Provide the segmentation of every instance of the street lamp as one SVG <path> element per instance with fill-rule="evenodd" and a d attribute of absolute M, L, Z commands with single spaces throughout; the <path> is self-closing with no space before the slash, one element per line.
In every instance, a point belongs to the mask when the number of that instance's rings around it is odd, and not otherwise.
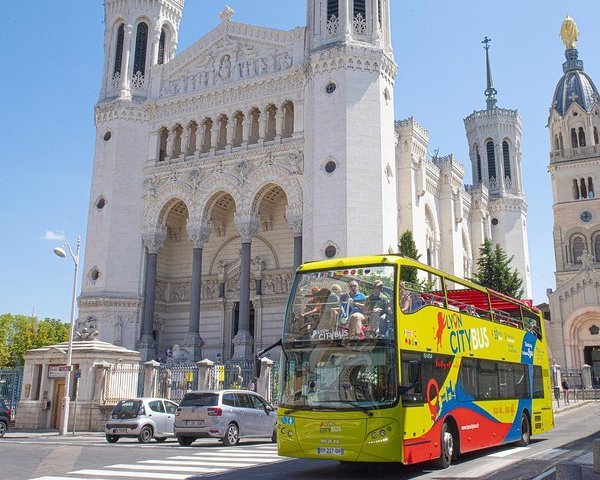
<path fill-rule="evenodd" d="M 68 424 L 70 401 L 71 376 L 72 364 L 72 351 L 74 331 L 74 320 L 76 300 L 76 295 L 81 237 L 79 235 L 78 239 L 76 253 L 74 254 L 69 244 L 65 243 L 62 247 L 58 247 L 54 248 L 54 253 L 61 258 L 66 258 L 68 252 L 73 260 L 75 267 L 73 283 L 69 338 L 66 365 L 68 368 L 65 384 L 65 395 L 62 399 L 62 415 L 59 428 L 59 435 L 66 435 L 68 428 Z"/>

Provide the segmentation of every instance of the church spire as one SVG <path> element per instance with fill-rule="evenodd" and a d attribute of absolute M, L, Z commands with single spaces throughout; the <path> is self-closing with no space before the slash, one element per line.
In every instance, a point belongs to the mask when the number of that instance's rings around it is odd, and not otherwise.
<path fill-rule="evenodd" d="M 495 96 L 497 94 L 497 90 L 494 88 L 493 83 L 491 65 L 489 55 L 489 51 L 491 39 L 486 36 L 482 42 L 484 46 L 486 53 L 486 63 L 487 83 L 487 87 L 485 91 L 487 107 L 488 110 L 493 110 L 496 106 L 497 100 Z"/>

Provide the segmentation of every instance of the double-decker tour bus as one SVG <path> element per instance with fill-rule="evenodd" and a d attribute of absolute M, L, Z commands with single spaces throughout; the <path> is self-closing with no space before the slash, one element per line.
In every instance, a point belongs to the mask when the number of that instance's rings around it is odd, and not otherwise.
<path fill-rule="evenodd" d="M 398 255 L 384 255 L 330 260 L 308 263 L 299 267 L 289 298 L 282 337 L 278 413 L 278 453 L 283 456 L 351 462 L 401 462 L 407 464 L 430 461 L 444 469 L 461 453 L 511 442 L 527 446 L 531 435 L 547 431 L 553 427 L 549 366 L 543 321 L 540 312 L 528 302 L 517 300 Z"/>

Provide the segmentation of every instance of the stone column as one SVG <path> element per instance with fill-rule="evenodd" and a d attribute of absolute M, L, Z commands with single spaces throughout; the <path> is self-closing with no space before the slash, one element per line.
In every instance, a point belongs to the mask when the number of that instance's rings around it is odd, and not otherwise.
<path fill-rule="evenodd" d="M 206 127 L 204 123 L 205 122 L 198 122 L 198 124 L 196 132 L 196 149 L 194 153 L 195 157 L 198 158 L 202 152 L 202 151 L 204 144 L 205 129 Z"/>
<path fill-rule="evenodd" d="M 282 107 L 281 107 L 279 108 L 278 108 L 275 116 L 276 122 L 275 140 L 278 141 L 280 140 L 283 134 L 283 120 L 284 116 Z"/>
<path fill-rule="evenodd" d="M 107 373 L 111 366 L 108 362 L 102 361 L 92 365 L 95 369 L 95 380 L 93 392 L 93 402 L 99 404 L 106 404 L 106 381 Z"/>
<path fill-rule="evenodd" d="M 592 386 L 591 366 L 586 364 L 585 363 L 582 367 L 582 388 L 584 389 L 591 388 Z"/>
<path fill-rule="evenodd" d="M 257 116 L 257 123 L 258 137 L 259 135 L 257 142 L 259 144 L 263 143 L 264 139 L 264 135 L 263 128 L 267 128 L 262 126 L 265 125 L 268 123 L 265 118 L 265 121 L 263 121 L 263 117 L 265 117 L 265 116 L 264 112 L 260 112 Z"/>
<path fill-rule="evenodd" d="M 198 377 L 197 390 L 207 390 L 211 389 L 211 384 L 210 380 L 214 365 L 214 362 L 208 359 L 204 359 L 204 360 L 196 362 L 198 369 Z"/>
<path fill-rule="evenodd" d="M 167 161 L 171 159 L 173 155 L 174 141 L 176 136 L 176 132 L 175 128 L 168 130 L 167 140 L 166 153 L 165 160 Z"/>
<path fill-rule="evenodd" d="M 286 219 L 288 223 L 289 228 L 293 231 L 294 237 L 294 270 L 302 263 L 302 213 L 297 213 L 287 212 L 286 215 Z"/>
<path fill-rule="evenodd" d="M 227 135 L 228 133 L 227 146 L 229 152 L 234 146 L 235 136 L 237 123 L 237 119 L 236 117 L 237 111 L 235 111 L 229 115 L 228 126 L 228 130 Z"/>
<path fill-rule="evenodd" d="M 154 360 L 150 360 L 143 364 L 144 368 L 144 376 L 143 397 L 154 397 L 158 396 L 157 382 L 158 378 L 158 368 L 160 365 L 160 363 Z"/>
<path fill-rule="evenodd" d="M 129 72 L 130 54 L 131 48 L 133 27 L 130 23 L 124 26 L 124 33 L 123 52 L 121 70 L 121 91 L 120 96 L 123 98 L 131 98 L 130 87 L 130 76 Z"/>
<path fill-rule="evenodd" d="M 235 227 L 241 238 L 241 248 L 240 285 L 239 319 L 237 335 L 233 338 L 234 348 L 233 359 L 248 359 L 252 358 L 252 349 L 253 341 L 252 332 L 249 331 L 250 319 L 250 279 L 251 257 L 251 240 L 257 231 L 259 224 L 258 216 L 252 212 L 245 214 L 236 214 L 234 219 Z"/>
<path fill-rule="evenodd" d="M 155 343 L 153 337 L 153 326 L 155 302 L 155 295 L 158 251 L 164 243 L 166 236 L 166 232 L 157 232 L 143 236 L 143 242 L 146 249 L 146 272 L 145 277 L 144 300 L 142 316 L 142 322 L 141 337 L 138 346 L 142 360 L 148 360 L 153 358 L 155 354 Z"/>
<path fill-rule="evenodd" d="M 187 155 L 188 151 L 189 143 L 190 131 L 190 127 L 189 125 L 185 127 L 183 127 L 183 128 L 181 140 L 180 158 L 184 158 Z"/>
<path fill-rule="evenodd" d="M 252 116 L 250 113 L 246 113 L 245 115 L 244 113 L 244 118 L 242 124 L 242 146 L 246 148 L 249 142 L 250 131 Z"/>
<path fill-rule="evenodd" d="M 201 284 L 202 258 L 203 245 L 208 241 L 210 233 L 210 223 L 201 221 L 199 225 L 194 225 L 189 221 L 187 230 L 188 236 L 194 244 L 193 253 L 190 314 L 188 329 L 188 333 L 185 344 L 187 348 L 191 353 L 194 361 L 201 358 L 202 354 L 202 347 L 204 342 L 200 335 Z"/>
<path fill-rule="evenodd" d="M 157 20 L 156 21 L 152 33 L 151 57 L 151 65 L 158 65 L 158 56 L 159 46 L 161 34 L 161 29 L 159 25 Z"/>
<path fill-rule="evenodd" d="M 211 146 L 210 151 L 214 154 L 217 148 L 218 141 L 220 128 L 220 123 L 218 119 L 214 120 L 212 124 L 211 131 Z"/>

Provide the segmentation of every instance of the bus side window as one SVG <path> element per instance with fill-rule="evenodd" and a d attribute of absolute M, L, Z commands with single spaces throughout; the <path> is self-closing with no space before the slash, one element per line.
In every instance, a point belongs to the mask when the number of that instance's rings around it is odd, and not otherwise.
<path fill-rule="evenodd" d="M 422 363 L 420 354 L 411 352 L 402 352 L 402 384 L 400 390 L 404 404 L 423 404 L 422 383 L 422 373 Z"/>

